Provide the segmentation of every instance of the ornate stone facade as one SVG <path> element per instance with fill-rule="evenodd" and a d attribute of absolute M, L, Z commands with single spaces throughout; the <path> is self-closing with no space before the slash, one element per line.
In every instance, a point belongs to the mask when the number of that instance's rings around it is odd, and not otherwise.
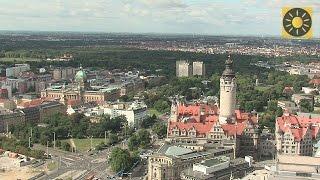
<path fill-rule="evenodd" d="M 278 117 L 276 121 L 276 148 L 278 154 L 288 155 L 292 155 L 313 156 L 313 144 L 320 140 L 320 118 L 298 117 L 300 116 L 285 114 L 281 117 Z"/>
<path fill-rule="evenodd" d="M 95 89 L 91 87 L 90 86 L 87 80 L 87 76 L 84 70 L 80 67 L 80 69 L 76 74 L 74 79 L 74 83 L 67 85 L 57 86 L 53 86 L 49 87 L 44 90 L 41 91 L 41 97 L 46 97 L 60 99 L 61 102 L 65 104 L 69 101 L 79 101 L 79 100 L 84 102 L 101 101 L 112 101 L 117 99 L 120 95 L 120 90 L 118 89 L 107 89 L 103 88 Z"/>

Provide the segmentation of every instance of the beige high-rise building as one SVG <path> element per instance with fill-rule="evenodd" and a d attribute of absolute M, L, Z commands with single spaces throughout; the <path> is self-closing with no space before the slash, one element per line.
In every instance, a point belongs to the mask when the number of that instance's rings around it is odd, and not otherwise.
<path fill-rule="evenodd" d="M 230 57 L 230 55 L 229 54 L 228 58 L 225 63 L 226 67 L 220 79 L 220 109 L 219 120 L 220 124 L 226 124 L 229 120 L 229 122 L 233 122 L 235 121 L 235 117 L 236 97 L 236 78 L 235 73 L 233 70 L 233 62 Z"/>
<path fill-rule="evenodd" d="M 57 68 L 53 70 L 53 79 L 56 80 L 68 79 L 72 79 L 76 72 L 75 68 L 69 67 L 65 68 Z"/>
<path fill-rule="evenodd" d="M 197 61 L 195 62 L 193 62 L 193 73 L 194 77 L 196 75 L 201 76 L 205 76 L 205 64 L 203 62 Z"/>
<path fill-rule="evenodd" d="M 176 61 L 176 76 L 179 77 L 190 77 L 192 74 L 192 66 L 189 62 L 185 61 Z"/>

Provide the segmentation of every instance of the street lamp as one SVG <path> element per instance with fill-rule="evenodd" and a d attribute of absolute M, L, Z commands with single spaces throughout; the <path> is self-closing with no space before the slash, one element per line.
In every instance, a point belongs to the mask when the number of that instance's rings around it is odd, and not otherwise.
<path fill-rule="evenodd" d="M 29 148 L 31 148 L 31 137 L 29 135 Z"/>
<path fill-rule="evenodd" d="M 47 141 L 47 145 L 46 149 L 47 153 L 46 151 L 47 155 L 47 159 L 49 156 L 49 150 L 48 145 L 49 147 L 49 141 Z"/>
<path fill-rule="evenodd" d="M 123 145 L 123 149 L 125 147 L 126 133 L 127 123 L 125 122 L 121 125 L 123 125 L 122 129 L 123 127 L 125 132 L 123 133 L 125 133 L 124 138 Z"/>
<path fill-rule="evenodd" d="M 92 135 L 90 138 L 90 146 L 91 152 L 93 150 L 92 143 Z"/>
<path fill-rule="evenodd" d="M 107 145 L 107 131 L 103 132 L 106 134 L 104 134 L 105 138 L 105 145 Z"/>
<path fill-rule="evenodd" d="M 124 128 L 125 133 L 124 131 L 125 134 L 124 137 L 126 140 L 126 132 L 127 126 L 127 122 L 122 123 L 123 126 L 121 127 Z"/>
<path fill-rule="evenodd" d="M 56 134 L 57 133 L 53 132 L 54 138 L 53 137 L 54 146 L 54 150 L 56 147 Z"/>

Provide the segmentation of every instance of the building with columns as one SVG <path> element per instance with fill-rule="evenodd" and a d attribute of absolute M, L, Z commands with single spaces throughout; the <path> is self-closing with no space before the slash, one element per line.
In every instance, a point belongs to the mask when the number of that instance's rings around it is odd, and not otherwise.
<path fill-rule="evenodd" d="M 60 99 L 61 103 L 67 104 L 66 102 L 70 100 L 79 100 L 84 102 L 101 101 L 113 101 L 117 99 L 120 95 L 120 90 L 117 88 L 92 87 L 89 84 L 87 80 L 87 76 L 85 71 L 84 71 L 81 66 L 80 69 L 76 74 L 74 78 L 74 82 L 70 84 L 66 85 L 57 85 L 55 86 L 53 85 L 41 91 L 41 97 L 46 97 Z"/>

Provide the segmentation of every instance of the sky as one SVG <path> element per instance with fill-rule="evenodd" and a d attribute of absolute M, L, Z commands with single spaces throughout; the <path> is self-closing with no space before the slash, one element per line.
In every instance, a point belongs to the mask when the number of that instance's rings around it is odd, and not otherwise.
<path fill-rule="evenodd" d="M 320 0 L 0 0 L 0 30 L 52 31 L 70 31 L 93 32 L 116 32 L 149 33 L 198 34 L 219 35 L 247 35 L 262 36 L 266 35 L 281 36 L 281 8 L 285 6 L 296 7 L 312 7 L 314 12 L 313 15 L 313 31 L 315 36 L 319 38 L 320 32 Z"/>

